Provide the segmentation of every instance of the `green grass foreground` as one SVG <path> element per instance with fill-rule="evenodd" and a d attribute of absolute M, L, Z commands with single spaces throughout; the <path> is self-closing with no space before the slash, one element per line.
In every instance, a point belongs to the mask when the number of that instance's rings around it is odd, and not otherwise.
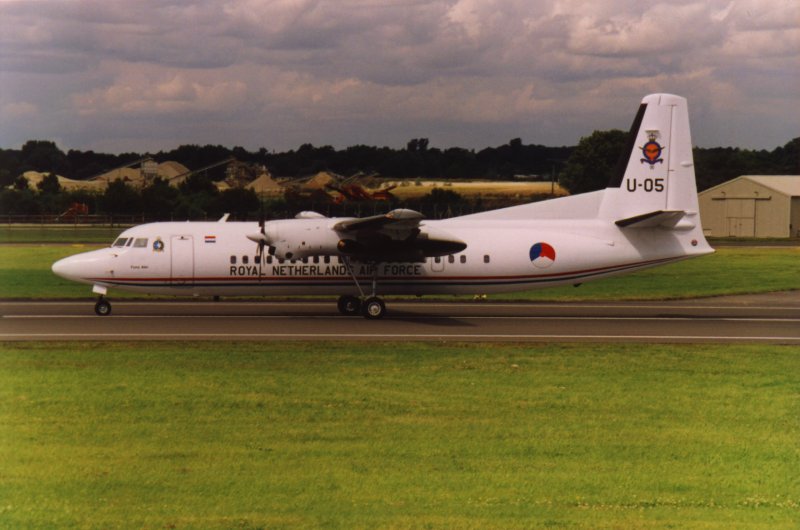
<path fill-rule="evenodd" d="M 734 294 L 769 292 L 800 289 L 800 247 L 722 247 L 714 254 L 640 272 L 625 276 L 590 282 L 577 288 L 571 286 L 504 295 L 492 295 L 489 299 L 504 300 L 562 300 L 663 299 L 701 297 Z M 8 244 L 0 246 L 0 298 L 92 298 L 91 287 L 61 279 L 51 272 L 50 267 L 57 259 L 101 247 L 97 245 Z M 112 289 L 109 295 L 113 298 L 140 296 Z"/>
<path fill-rule="evenodd" d="M 641 528 L 796 528 L 800 513 L 800 349 L 760 346 L 518 345 L 357 344 L 153 343 L 134 345 L 99 343 L 0 343 L 0 527 L 5 528 Z"/>

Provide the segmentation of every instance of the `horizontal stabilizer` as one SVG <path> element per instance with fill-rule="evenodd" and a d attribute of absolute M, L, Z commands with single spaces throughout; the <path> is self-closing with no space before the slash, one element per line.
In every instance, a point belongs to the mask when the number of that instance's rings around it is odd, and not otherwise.
<path fill-rule="evenodd" d="M 618 220 L 614 223 L 621 228 L 652 228 L 659 227 L 671 229 L 676 227 L 681 220 L 687 213 L 682 210 L 674 210 L 670 211 L 659 210 L 623 219 Z"/>

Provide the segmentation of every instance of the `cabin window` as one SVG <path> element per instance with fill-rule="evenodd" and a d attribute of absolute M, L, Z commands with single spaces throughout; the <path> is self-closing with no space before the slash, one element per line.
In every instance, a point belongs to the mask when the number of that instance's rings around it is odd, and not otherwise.
<path fill-rule="evenodd" d="M 235 265 L 236 265 L 237 261 L 237 259 L 235 255 L 231 255 L 233 256 L 230 256 L 230 264 Z"/>
<path fill-rule="evenodd" d="M 133 245 L 134 248 L 146 248 L 148 244 L 148 239 L 146 238 L 136 238 Z"/>
<path fill-rule="evenodd" d="M 257 254 L 253 259 L 253 263 L 257 265 L 260 263 L 260 258 Z"/>
<path fill-rule="evenodd" d="M 453 255 L 449 255 L 448 258 L 448 263 L 450 263 L 451 264 L 455 262 L 455 257 Z"/>
<path fill-rule="evenodd" d="M 273 256 L 269 255 L 268 255 L 266 259 L 267 264 L 272 264 L 273 262 Z"/>
<path fill-rule="evenodd" d="M 485 264 L 489 264 L 490 262 L 490 257 L 487 253 L 485 256 L 484 254 L 484 262 Z"/>
<path fill-rule="evenodd" d="M 308 258 L 307 257 L 303 257 L 305 258 L 302 258 L 302 262 L 305 264 L 309 263 L 308 262 Z"/>
<path fill-rule="evenodd" d="M 442 263 L 440 262 L 442 261 L 440 256 L 437 256 L 434 258 L 434 262 L 438 264 L 438 263 Z"/>
<path fill-rule="evenodd" d="M 319 256 L 313 256 L 313 262 L 314 264 L 318 264 L 319 262 Z"/>
<path fill-rule="evenodd" d="M 249 258 L 247 255 L 243 255 L 245 256 L 242 256 L 242 264 L 247 265 L 249 262 Z"/>
<path fill-rule="evenodd" d="M 461 264 L 465 264 L 467 260 L 466 255 L 461 255 L 460 258 L 460 262 Z"/>
<path fill-rule="evenodd" d="M 325 264 L 329 264 L 330 262 L 330 256 L 326 256 L 328 255 L 324 256 L 323 260 Z"/>
<path fill-rule="evenodd" d="M 127 244 L 128 238 L 118 238 L 113 244 L 112 246 L 117 247 L 123 247 Z"/>

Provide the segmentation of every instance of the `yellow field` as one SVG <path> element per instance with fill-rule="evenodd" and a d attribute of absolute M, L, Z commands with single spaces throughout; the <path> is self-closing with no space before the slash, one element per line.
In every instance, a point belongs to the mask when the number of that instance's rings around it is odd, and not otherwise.
<path fill-rule="evenodd" d="M 553 189 L 556 196 L 568 195 L 567 191 L 557 184 L 553 188 L 550 182 L 526 182 L 504 181 L 495 182 L 481 181 L 460 182 L 456 181 L 420 181 L 419 184 L 411 181 L 403 181 L 399 182 L 388 182 L 386 186 L 397 185 L 390 193 L 401 199 L 412 199 L 421 197 L 430 193 L 433 188 L 440 188 L 455 192 L 465 197 L 510 197 L 519 198 L 534 195 L 550 194 Z"/>

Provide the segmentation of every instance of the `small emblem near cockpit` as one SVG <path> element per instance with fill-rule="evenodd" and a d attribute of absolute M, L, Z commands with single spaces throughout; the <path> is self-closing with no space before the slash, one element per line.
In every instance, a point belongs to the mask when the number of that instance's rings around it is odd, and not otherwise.
<path fill-rule="evenodd" d="M 157 238 L 154 242 L 152 247 L 154 252 L 161 252 L 163 251 L 165 246 L 164 243 L 161 239 L 162 238 Z"/>

